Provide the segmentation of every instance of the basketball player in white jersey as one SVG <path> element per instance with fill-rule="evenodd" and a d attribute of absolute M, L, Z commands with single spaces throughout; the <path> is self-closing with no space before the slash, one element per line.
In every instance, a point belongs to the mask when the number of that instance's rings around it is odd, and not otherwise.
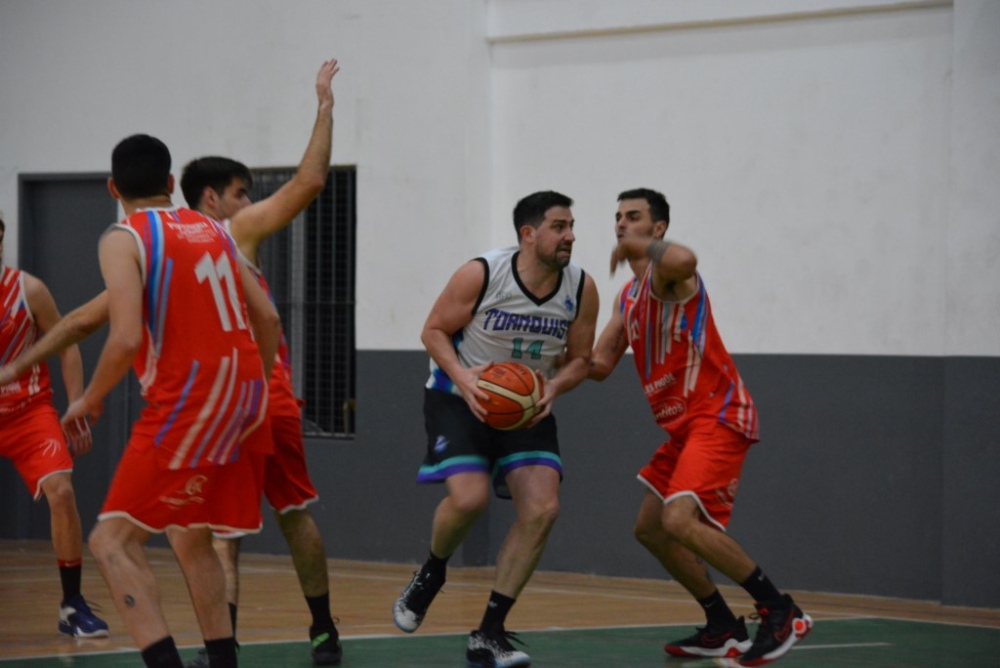
<path fill-rule="evenodd" d="M 417 477 L 419 483 L 444 482 L 448 491 L 434 514 L 429 558 L 396 601 L 392 612 L 398 629 L 415 632 L 445 580 L 446 564 L 486 508 L 492 487 L 498 497 L 513 499 L 516 517 L 498 554 L 494 587 L 479 628 L 468 636 L 467 659 L 471 665 L 503 668 L 529 665 L 529 656 L 511 645 L 512 634 L 505 629 L 505 618 L 535 569 L 560 508 L 558 494 L 562 471 L 552 401 L 586 379 L 599 305 L 594 280 L 570 261 L 574 237 L 570 197 L 546 190 L 524 197 L 515 207 L 513 217 L 519 245 L 489 252 L 459 267 L 437 300 L 424 326 L 421 338 L 431 358 L 431 374 L 425 389 L 426 456 Z M 477 396 L 486 396 L 475 386 L 478 376 L 489 364 L 514 360 L 528 365 L 545 378 L 542 410 L 524 430 L 502 431 L 487 426 Z"/>

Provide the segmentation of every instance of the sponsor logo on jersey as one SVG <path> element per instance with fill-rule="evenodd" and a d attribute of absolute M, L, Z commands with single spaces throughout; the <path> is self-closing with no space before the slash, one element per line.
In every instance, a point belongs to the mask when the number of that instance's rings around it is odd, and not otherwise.
<path fill-rule="evenodd" d="M 734 477 L 725 488 L 717 489 L 716 488 L 715 493 L 719 501 L 725 506 L 731 508 L 734 503 L 738 489 L 739 483 L 739 479 Z"/>
<path fill-rule="evenodd" d="M 560 318 L 553 318 L 530 315 L 523 315 L 495 308 L 486 310 L 482 329 L 495 332 L 506 331 L 528 332 L 557 338 L 561 340 L 565 339 L 569 324 L 569 320 Z"/>
<path fill-rule="evenodd" d="M 643 389 L 647 395 L 655 392 L 659 390 L 673 386 L 677 382 L 676 377 L 671 373 L 668 374 L 650 383 L 644 384 Z"/>
<path fill-rule="evenodd" d="M 682 398 L 673 397 L 666 400 L 659 405 L 654 411 L 654 416 L 657 421 L 671 421 L 678 418 L 686 412 L 686 405 Z"/>
<path fill-rule="evenodd" d="M 205 475 L 198 474 L 191 477 L 185 484 L 183 488 L 174 492 L 169 496 L 161 496 L 160 500 L 173 508 L 179 508 L 187 505 L 193 503 L 201 504 L 205 501 L 202 495 L 204 483 L 208 480 Z"/>
<path fill-rule="evenodd" d="M 215 228 L 208 221 L 195 221 L 190 223 L 168 222 L 165 224 L 176 232 L 179 237 L 190 243 L 205 243 L 214 240 L 216 237 Z"/>
<path fill-rule="evenodd" d="M 20 381 L 16 380 L 0 387 L 0 397 L 4 397 L 14 395 L 21 393 L 22 389 Z"/>

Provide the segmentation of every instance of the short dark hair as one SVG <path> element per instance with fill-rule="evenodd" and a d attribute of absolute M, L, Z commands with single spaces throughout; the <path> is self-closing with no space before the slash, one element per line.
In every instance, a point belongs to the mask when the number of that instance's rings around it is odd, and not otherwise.
<path fill-rule="evenodd" d="M 519 234 L 520 228 L 526 225 L 537 228 L 544 219 L 547 211 L 552 208 L 559 206 L 567 208 L 573 206 L 573 200 L 567 196 L 554 191 L 539 191 L 531 194 L 519 200 L 513 211 L 513 220 L 515 231 Z"/>
<path fill-rule="evenodd" d="M 669 226 L 670 218 L 670 207 L 664 195 L 658 191 L 646 188 L 636 188 L 638 189 L 627 190 L 619 194 L 617 201 L 620 202 L 627 199 L 642 199 L 646 200 L 649 206 L 652 220 L 655 222 L 662 220 Z"/>
<path fill-rule="evenodd" d="M 229 158 L 216 156 L 206 156 L 191 161 L 184 168 L 181 176 L 180 187 L 188 207 L 195 209 L 199 207 L 205 188 L 210 187 L 217 193 L 222 194 L 226 187 L 236 178 L 242 179 L 248 188 L 252 187 L 252 176 L 250 170 L 245 164 Z"/>
<path fill-rule="evenodd" d="M 136 134 L 121 140 L 112 151 L 112 174 L 117 190 L 123 198 L 134 199 L 169 194 L 168 185 L 170 175 L 171 159 L 169 150 L 165 144 L 157 138 L 143 134 Z"/>

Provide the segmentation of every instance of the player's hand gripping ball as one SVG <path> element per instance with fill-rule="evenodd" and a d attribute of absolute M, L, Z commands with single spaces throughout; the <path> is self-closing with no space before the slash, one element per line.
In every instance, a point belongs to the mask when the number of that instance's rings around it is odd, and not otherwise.
<path fill-rule="evenodd" d="M 535 372 L 525 365 L 515 362 L 505 362 L 492 365 L 482 373 L 477 382 L 478 388 L 490 396 L 487 400 L 478 399 L 487 412 L 485 420 L 489 426 L 503 430 L 515 430 L 523 427 L 540 411 L 536 406 L 542 395 L 542 384 Z"/>

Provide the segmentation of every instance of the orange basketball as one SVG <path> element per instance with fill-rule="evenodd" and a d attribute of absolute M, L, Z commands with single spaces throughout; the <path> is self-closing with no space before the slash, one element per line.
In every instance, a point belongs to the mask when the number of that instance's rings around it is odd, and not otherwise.
<path fill-rule="evenodd" d="M 478 388 L 490 396 L 488 400 L 480 400 L 480 404 L 487 410 L 486 423 L 495 428 L 503 430 L 513 430 L 521 428 L 537 414 L 536 404 L 540 400 L 542 392 L 541 381 L 529 367 L 517 362 L 505 362 L 493 365 L 482 373 L 477 382 Z"/>

